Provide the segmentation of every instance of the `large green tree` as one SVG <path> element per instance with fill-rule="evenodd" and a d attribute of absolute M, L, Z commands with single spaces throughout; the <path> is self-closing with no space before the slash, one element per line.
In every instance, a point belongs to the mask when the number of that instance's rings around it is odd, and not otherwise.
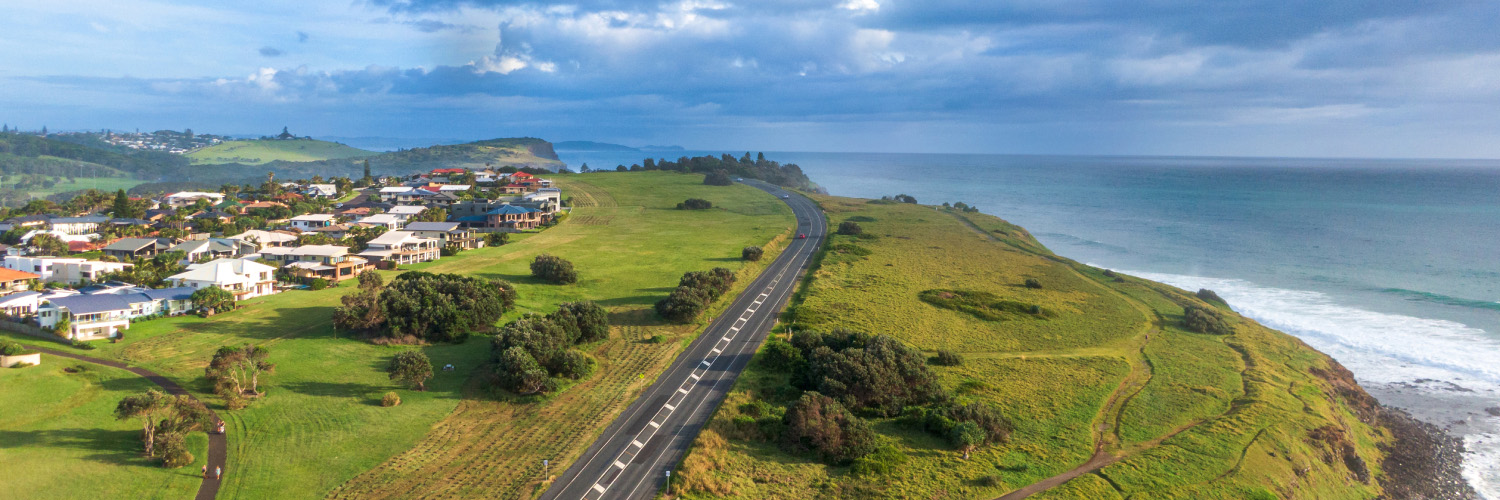
<path fill-rule="evenodd" d="M 434 274 L 422 272 L 408 272 L 397 276 L 379 297 L 388 334 L 397 337 L 409 335 L 428 341 L 462 341 L 472 333 L 486 331 L 514 304 L 515 292 L 512 285 L 502 280 L 489 280 L 452 274 Z"/>
<path fill-rule="evenodd" d="M 387 370 L 390 379 L 398 381 L 418 391 L 425 391 L 425 380 L 432 378 L 432 365 L 428 357 L 419 350 L 408 350 L 397 354 L 393 359 Z"/>

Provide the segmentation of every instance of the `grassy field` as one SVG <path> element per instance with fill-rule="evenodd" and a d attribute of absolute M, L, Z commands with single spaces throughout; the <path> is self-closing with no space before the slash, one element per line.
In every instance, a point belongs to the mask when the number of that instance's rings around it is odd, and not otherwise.
<path fill-rule="evenodd" d="M 59 499 L 100 498 L 176 499 L 194 496 L 200 483 L 199 469 L 206 460 L 207 436 L 196 432 L 188 437 L 189 448 L 197 460 L 193 465 L 174 470 L 164 469 L 141 455 L 140 422 L 116 420 L 112 413 L 120 398 L 156 387 L 148 381 L 123 370 L 80 363 L 44 354 L 41 365 L 24 368 L 0 369 L 0 471 L 0 483 L 9 498 Z M 64 372 L 64 367 L 83 366 L 78 373 Z"/>
<path fill-rule="evenodd" d="M 53 187 L 45 189 L 32 189 L 27 192 L 32 196 L 38 198 L 44 198 L 52 194 L 71 191 L 94 189 L 112 193 L 120 189 L 129 189 L 145 181 L 121 177 L 78 177 L 69 182 L 67 178 L 62 178 Z"/>
<path fill-rule="evenodd" d="M 186 154 L 194 164 L 215 164 L 236 163 L 256 165 L 279 160 L 296 162 L 348 158 L 374 155 L 379 153 L 363 150 L 338 143 L 315 140 L 301 139 L 297 140 L 256 140 L 228 141 Z"/>
<path fill-rule="evenodd" d="M 1325 368 L 1331 361 L 1296 340 L 1223 310 L 1234 326 L 1234 335 L 1216 336 L 1182 331 L 1183 303 L 1203 304 L 1184 291 L 1129 277 L 1119 277 L 1052 255 L 1023 229 L 994 217 L 916 205 L 816 196 L 834 225 L 850 220 L 862 225 L 864 236 L 832 236 L 825 258 L 798 296 L 792 315 L 798 328 L 847 328 L 897 337 L 923 350 L 954 349 L 966 359 L 960 367 L 932 367 L 958 401 L 979 401 L 998 407 L 1016 427 L 1009 442 L 979 449 L 967 462 L 944 440 L 897 425 L 897 419 L 871 418 L 881 442 L 899 450 L 908 460 L 889 472 L 860 474 L 848 467 L 827 466 L 810 456 L 790 454 L 734 425 L 740 405 L 757 399 L 781 406 L 789 400 L 786 374 L 767 373 L 754 362 L 673 475 L 674 488 L 685 498 L 992 498 L 1082 465 L 1101 448 L 1110 465 L 1041 494 L 1037 498 L 1374 498 L 1380 489 L 1349 470 L 1338 443 L 1311 439 L 1313 428 L 1337 427 L 1376 476 L 1384 432 L 1363 422 L 1312 368 Z M 1028 278 L 1038 280 L 1040 288 L 1023 285 Z"/>
<path fill-rule="evenodd" d="M 201 372 L 217 347 L 252 342 L 270 347 L 278 371 L 262 384 L 268 394 L 245 410 L 223 413 L 229 424 L 229 466 L 220 498 L 266 498 L 373 497 L 447 488 L 466 496 L 508 497 L 536 478 L 517 473 L 547 457 L 562 463 L 600 429 L 681 346 L 676 342 L 649 344 L 641 341 L 657 333 L 686 339 L 697 326 L 662 326 L 646 309 L 670 290 L 683 272 L 721 266 L 750 273 L 737 258 L 741 247 L 784 238 L 792 223 L 790 210 L 777 199 L 750 187 L 703 187 L 700 176 L 653 172 L 556 177 L 565 191 L 591 192 L 594 205 L 576 207 L 572 220 L 504 246 L 471 251 L 410 268 L 511 280 L 519 292 L 518 308 L 508 318 L 527 312 L 551 312 L 559 302 L 587 298 L 608 306 L 616 334 L 590 349 L 602 367 L 590 378 L 545 401 L 512 401 L 494 398 L 468 381 L 489 357 L 489 343 L 481 337 L 459 345 L 443 344 L 423 347 L 435 365 L 455 364 L 456 372 L 438 372 L 425 393 L 401 390 L 402 405 L 390 409 L 378 406 L 380 395 L 396 388 L 381 370 L 401 347 L 380 346 L 337 336 L 329 315 L 352 285 L 320 291 L 293 291 L 244 302 L 241 309 L 208 319 L 183 317 L 138 323 L 119 344 L 101 343 L 90 355 L 123 360 L 159 371 L 205 396 L 208 389 Z M 545 251 L 571 259 L 581 275 L 578 284 L 559 286 L 532 281 L 527 267 L 532 257 Z M 706 198 L 725 208 L 708 211 L 680 211 L 670 208 L 687 197 Z M 473 448 L 471 453 L 454 453 L 459 445 Z M 78 488 L 98 488 L 88 481 Z"/>

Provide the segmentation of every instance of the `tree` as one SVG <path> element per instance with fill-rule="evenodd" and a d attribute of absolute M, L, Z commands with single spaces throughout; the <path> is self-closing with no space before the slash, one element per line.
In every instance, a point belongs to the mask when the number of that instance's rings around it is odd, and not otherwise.
<path fill-rule="evenodd" d="M 342 306 L 335 309 L 333 316 L 334 327 L 339 329 L 358 332 L 374 332 L 384 325 L 385 317 L 380 304 L 380 296 L 384 286 L 383 280 L 380 274 L 375 272 L 365 272 L 358 277 L 359 291 L 341 298 Z"/>
<path fill-rule="evenodd" d="M 1040 281 L 1034 278 L 1027 278 L 1024 282 L 1024 287 L 1032 289 L 1039 289 L 1044 288 Z"/>
<path fill-rule="evenodd" d="M 825 460 L 834 464 L 846 464 L 874 451 L 876 443 L 874 432 L 867 423 L 856 417 L 838 401 L 816 392 L 807 392 L 788 408 L 783 418 L 786 427 L 783 444 L 794 451 L 815 451 Z"/>
<path fill-rule="evenodd" d="M 862 228 L 856 221 L 846 221 L 841 222 L 836 232 L 841 235 L 847 235 L 856 236 L 862 234 Z"/>
<path fill-rule="evenodd" d="M 371 173 L 371 169 L 370 162 L 367 158 L 363 162 L 363 179 L 368 186 L 373 180 Z"/>
<path fill-rule="evenodd" d="M 742 249 L 742 259 L 748 261 L 759 261 L 763 255 L 763 249 L 758 246 L 747 246 Z"/>
<path fill-rule="evenodd" d="M 963 459 L 968 460 L 972 451 L 977 447 L 984 442 L 986 438 L 985 434 L 978 424 L 968 421 L 956 423 L 950 431 L 949 436 L 950 441 L 963 452 Z"/>
<path fill-rule="evenodd" d="M 119 189 L 116 194 L 113 202 L 112 213 L 116 218 L 139 218 L 144 214 L 136 212 L 136 208 L 129 198 L 124 189 Z"/>
<path fill-rule="evenodd" d="M 259 396 L 258 381 L 261 374 L 274 373 L 275 365 L 268 362 L 269 352 L 268 348 L 247 344 L 239 347 L 223 346 L 214 355 L 205 371 L 207 377 L 214 385 L 216 390 L 231 408 L 243 404 L 241 400 L 244 395 Z"/>
<path fill-rule="evenodd" d="M 705 185 L 726 186 L 733 184 L 733 180 L 725 170 L 716 170 L 706 175 L 704 182 Z"/>
<path fill-rule="evenodd" d="M 206 287 L 194 291 L 190 297 L 190 299 L 200 314 L 209 315 L 229 311 L 234 308 L 235 299 L 232 293 L 217 287 Z"/>
<path fill-rule="evenodd" d="M 712 203 L 706 200 L 695 198 L 690 198 L 677 204 L 677 209 L 682 210 L 700 210 L 712 208 Z"/>
<path fill-rule="evenodd" d="M 489 246 L 501 246 L 507 244 L 509 240 L 509 233 L 501 232 L 494 232 L 488 234 L 486 237 L 486 244 Z"/>
<path fill-rule="evenodd" d="M 445 222 L 448 217 L 447 209 L 437 208 L 427 208 L 412 218 L 412 221 L 419 222 Z"/>
<path fill-rule="evenodd" d="M 518 346 L 512 346 L 501 352 L 496 365 L 496 376 L 502 386 L 519 394 L 532 394 L 541 392 L 548 388 L 551 382 L 547 372 L 543 370 L 534 357 L 524 349 Z"/>
<path fill-rule="evenodd" d="M 536 257 L 530 267 L 533 277 L 556 284 L 568 284 L 577 282 L 577 274 L 571 262 L 561 258 L 547 254 L 541 254 Z"/>
<path fill-rule="evenodd" d="M 152 389 L 144 393 L 125 397 L 117 405 L 114 414 L 118 420 L 141 419 L 143 424 L 142 433 L 145 455 L 155 457 L 155 440 L 156 425 L 170 409 L 172 397 L 159 391 Z"/>
<path fill-rule="evenodd" d="M 124 420 L 139 418 L 143 424 L 142 439 L 147 457 L 164 457 L 164 467 L 179 467 L 192 462 L 192 455 L 188 453 L 182 440 L 184 434 L 203 428 L 211 419 L 211 413 L 201 402 L 187 395 L 169 395 L 153 389 L 141 394 L 127 396 L 118 403 L 114 413 L 117 419 Z"/>
<path fill-rule="evenodd" d="M 419 391 L 425 391 L 425 380 L 432 378 L 432 365 L 428 357 L 420 351 L 414 350 L 408 350 L 397 354 L 392 360 L 387 370 L 391 380 L 396 380 Z"/>
<path fill-rule="evenodd" d="M 452 274 L 436 274 L 421 272 L 408 272 L 398 276 L 381 292 L 379 300 L 389 335 L 398 337 L 408 335 L 429 341 L 462 341 L 475 331 L 487 331 L 515 302 L 515 289 L 510 283 L 500 280 L 489 280 Z"/>
<path fill-rule="evenodd" d="M 836 332 L 830 336 L 811 332 L 800 332 L 792 338 L 793 345 L 802 350 L 808 362 L 792 374 L 792 384 L 805 390 L 814 390 L 837 399 L 846 407 L 871 411 L 884 416 L 896 416 L 905 407 L 943 401 L 949 397 L 927 364 L 925 356 L 919 351 L 890 336 L 882 335 L 870 337 L 852 332 Z"/>
<path fill-rule="evenodd" d="M 30 239 L 29 246 L 39 255 L 66 256 L 70 252 L 68 244 L 56 236 L 49 234 L 37 234 Z"/>
<path fill-rule="evenodd" d="M 561 304 L 556 312 L 547 317 L 564 329 L 570 343 L 581 343 L 601 340 L 608 337 L 609 326 L 607 313 L 602 307 L 591 301 L 580 301 Z"/>

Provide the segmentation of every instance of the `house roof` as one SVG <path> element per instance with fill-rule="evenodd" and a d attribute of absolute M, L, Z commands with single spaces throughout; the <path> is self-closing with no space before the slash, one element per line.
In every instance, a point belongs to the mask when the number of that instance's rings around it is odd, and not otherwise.
<path fill-rule="evenodd" d="M 103 250 L 110 251 L 121 251 L 136 252 L 148 246 L 165 246 L 156 238 L 123 238 L 104 247 Z"/>
<path fill-rule="evenodd" d="M 153 223 L 149 220 L 134 218 L 115 218 L 108 221 L 112 224 L 119 225 L 150 225 Z"/>
<path fill-rule="evenodd" d="M 5 306 L 17 302 L 27 302 L 34 300 L 42 295 L 40 292 L 32 291 L 26 291 L 7 295 L 0 297 L 0 306 Z"/>
<path fill-rule="evenodd" d="M 458 222 L 486 222 L 487 218 L 482 215 L 475 215 L 471 216 L 464 216 L 453 219 Z"/>
<path fill-rule="evenodd" d="M 374 239 L 368 242 L 369 245 L 391 246 L 395 245 L 399 245 L 413 239 L 423 239 L 411 232 L 402 230 L 397 230 L 393 231 L 389 231 Z"/>
<path fill-rule="evenodd" d="M 16 224 L 22 224 L 36 222 L 46 222 L 52 219 L 50 215 L 29 215 L 25 216 L 15 217 L 4 221 L 5 223 Z"/>
<path fill-rule="evenodd" d="M 250 230 L 240 234 L 229 237 L 232 239 L 246 241 L 253 237 L 259 243 L 266 243 L 289 242 L 296 240 L 298 236 L 282 232 L 258 230 Z"/>
<path fill-rule="evenodd" d="M 173 287 L 175 288 L 149 289 L 141 293 L 155 300 L 185 300 L 190 299 L 192 294 L 196 289 L 189 287 Z"/>
<path fill-rule="evenodd" d="M 32 273 L 4 268 L 0 268 L 0 281 L 11 281 L 35 279 L 41 278 L 40 276 Z"/>
<path fill-rule="evenodd" d="M 220 193 L 185 191 L 184 191 L 171 194 L 166 196 L 167 199 L 188 198 L 199 198 L 206 197 L 219 199 L 224 197 L 224 195 Z"/>
<path fill-rule="evenodd" d="M 291 221 L 302 221 L 321 222 L 334 220 L 336 216 L 332 214 L 306 214 L 290 218 Z"/>
<path fill-rule="evenodd" d="M 387 213 L 397 215 L 416 215 L 426 210 L 426 207 L 418 206 L 396 206 L 388 210 Z"/>
<path fill-rule="evenodd" d="M 245 259 L 227 258 L 220 258 L 206 263 L 189 265 L 187 271 L 169 277 L 168 279 L 210 282 L 218 285 L 258 281 L 246 278 L 249 274 L 274 271 L 274 268 Z"/>
<path fill-rule="evenodd" d="M 538 212 L 538 210 L 514 205 L 504 205 L 486 213 L 489 215 L 526 214 L 527 213 Z"/>
<path fill-rule="evenodd" d="M 68 309 L 73 314 L 87 314 L 111 311 L 130 310 L 130 304 L 119 295 L 109 294 L 89 295 L 85 294 L 46 299 L 56 307 Z"/>
<path fill-rule="evenodd" d="M 469 190 L 473 186 L 466 184 L 451 184 L 439 186 L 439 191 L 465 191 Z"/>
<path fill-rule="evenodd" d="M 264 255 L 282 255 L 305 256 L 336 256 L 345 255 L 349 252 L 347 247 L 336 245 L 306 245 L 298 247 L 278 247 L 268 248 L 260 252 Z"/>
<path fill-rule="evenodd" d="M 396 187 L 383 187 L 380 189 L 380 193 L 403 193 L 411 190 L 414 188 L 402 186 L 398 186 Z"/>
<path fill-rule="evenodd" d="M 83 216 L 81 217 L 71 217 L 55 218 L 50 221 L 53 224 L 86 223 L 102 223 L 110 221 L 109 217 L 99 216 Z"/>
<path fill-rule="evenodd" d="M 378 224 L 382 225 L 401 222 L 406 219 L 393 214 L 387 213 L 368 216 L 361 219 L 357 222 L 368 224 Z"/>
<path fill-rule="evenodd" d="M 439 168 L 431 170 L 431 174 L 438 174 L 465 173 L 467 169 L 459 168 Z"/>
<path fill-rule="evenodd" d="M 457 222 L 413 222 L 406 225 L 404 230 L 409 231 L 451 231 L 457 229 L 459 225 Z"/>

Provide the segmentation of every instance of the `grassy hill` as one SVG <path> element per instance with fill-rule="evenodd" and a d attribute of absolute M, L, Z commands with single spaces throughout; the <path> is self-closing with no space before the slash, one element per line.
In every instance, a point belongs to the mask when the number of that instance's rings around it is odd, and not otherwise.
<path fill-rule="evenodd" d="M 534 138 L 502 138 L 451 145 L 440 145 L 424 148 L 415 148 L 386 153 L 371 159 L 372 168 L 382 169 L 395 167 L 424 169 L 445 167 L 478 169 L 489 166 L 496 167 L 508 166 L 556 169 L 562 166 L 550 142 Z"/>
<path fill-rule="evenodd" d="M 967 461 L 948 440 L 902 418 L 859 413 L 874 428 L 880 452 L 848 466 L 830 465 L 805 452 L 789 452 L 779 444 L 780 416 L 799 397 L 788 372 L 762 350 L 672 477 L 675 490 L 687 498 L 993 498 L 1082 466 L 1079 477 L 1032 497 L 1106 499 L 1141 498 L 1374 498 L 1381 494 L 1382 459 L 1392 436 L 1381 424 L 1380 409 L 1335 362 L 1292 337 L 1267 328 L 1183 290 L 1086 266 L 1052 254 L 1023 229 L 991 216 L 924 206 L 815 195 L 834 226 L 852 220 L 863 226 L 864 236 L 833 235 L 823 258 L 795 299 L 789 327 L 795 331 L 845 329 L 892 336 L 930 356 L 942 349 L 960 354 L 960 366 L 930 366 L 955 404 L 980 403 L 996 408 L 1013 426 L 1008 441 L 979 447 Z M 1219 334 L 1197 333 L 1184 326 L 1188 306 L 1210 311 L 1229 326 Z"/>
<path fill-rule="evenodd" d="M 263 164 L 275 161 L 300 162 L 370 156 L 379 154 L 338 143 L 307 139 L 272 140 L 261 140 L 229 141 L 191 152 L 186 155 L 195 164 L 225 164 L 229 163 L 252 164 Z"/>
<path fill-rule="evenodd" d="M 472 250 L 408 269 L 510 280 L 518 290 L 517 307 L 502 322 L 528 312 L 550 313 L 563 301 L 591 299 L 608 308 L 612 330 L 609 339 L 580 347 L 599 362 L 594 374 L 552 397 L 531 400 L 493 394 L 483 386 L 491 344 L 483 336 L 464 343 L 421 346 L 436 366 L 455 364 L 457 372 L 437 372 L 424 393 L 400 389 L 383 371 L 393 354 L 414 347 L 377 345 L 333 331 L 330 314 L 354 283 L 319 291 L 292 291 L 242 302 L 242 308 L 207 319 L 189 316 L 135 323 L 120 343 L 99 343 L 88 355 L 124 360 L 169 376 L 214 406 L 228 423 L 229 457 L 220 498 L 282 498 L 286 499 L 406 497 L 414 491 L 445 498 L 516 498 L 538 485 L 543 457 L 562 464 L 578 455 L 616 414 L 668 364 L 702 325 L 665 324 L 654 315 L 650 305 L 666 296 L 684 272 L 722 266 L 748 277 L 775 257 L 775 241 L 785 241 L 795 223 L 789 209 L 775 197 L 748 186 L 705 186 L 702 175 L 659 172 L 552 176 L 576 206 L 567 221 L 546 231 L 518 234 L 505 246 Z M 204 378 L 204 364 L 219 347 L 249 342 L 270 347 L 277 372 L 261 380 L 268 394 L 244 410 L 223 411 Z M 197 469 L 166 471 L 136 462 L 101 465 L 110 475 L 56 474 L 49 495 L 76 499 L 110 489 L 109 478 L 130 475 L 139 483 L 172 484 L 165 477 L 193 476 Z M 130 455 L 131 442 L 59 439 L 37 444 L 32 456 Z M 571 259 L 580 275 L 578 283 L 560 286 L 531 279 L 528 263 L 541 252 Z M 16 418 L 43 418 L 23 405 L 0 407 L 0 438 Z M 739 261 L 742 247 L 767 244 L 767 258 L 758 264 Z M 717 208 L 700 211 L 677 210 L 674 205 L 686 198 L 708 198 Z M 0 491 L 10 491 L 35 479 L 0 473 Z M 392 389 L 400 392 L 401 406 L 381 408 L 380 397 Z M 45 341 L 2 331 L 0 337 L 32 344 Z M 6 403 L 11 380 L 0 379 L 0 403 Z M 134 424 L 97 421 L 75 425 L 85 428 Z M 8 450 L 0 445 L 1 465 Z M 658 335 L 666 342 L 647 342 Z"/>

